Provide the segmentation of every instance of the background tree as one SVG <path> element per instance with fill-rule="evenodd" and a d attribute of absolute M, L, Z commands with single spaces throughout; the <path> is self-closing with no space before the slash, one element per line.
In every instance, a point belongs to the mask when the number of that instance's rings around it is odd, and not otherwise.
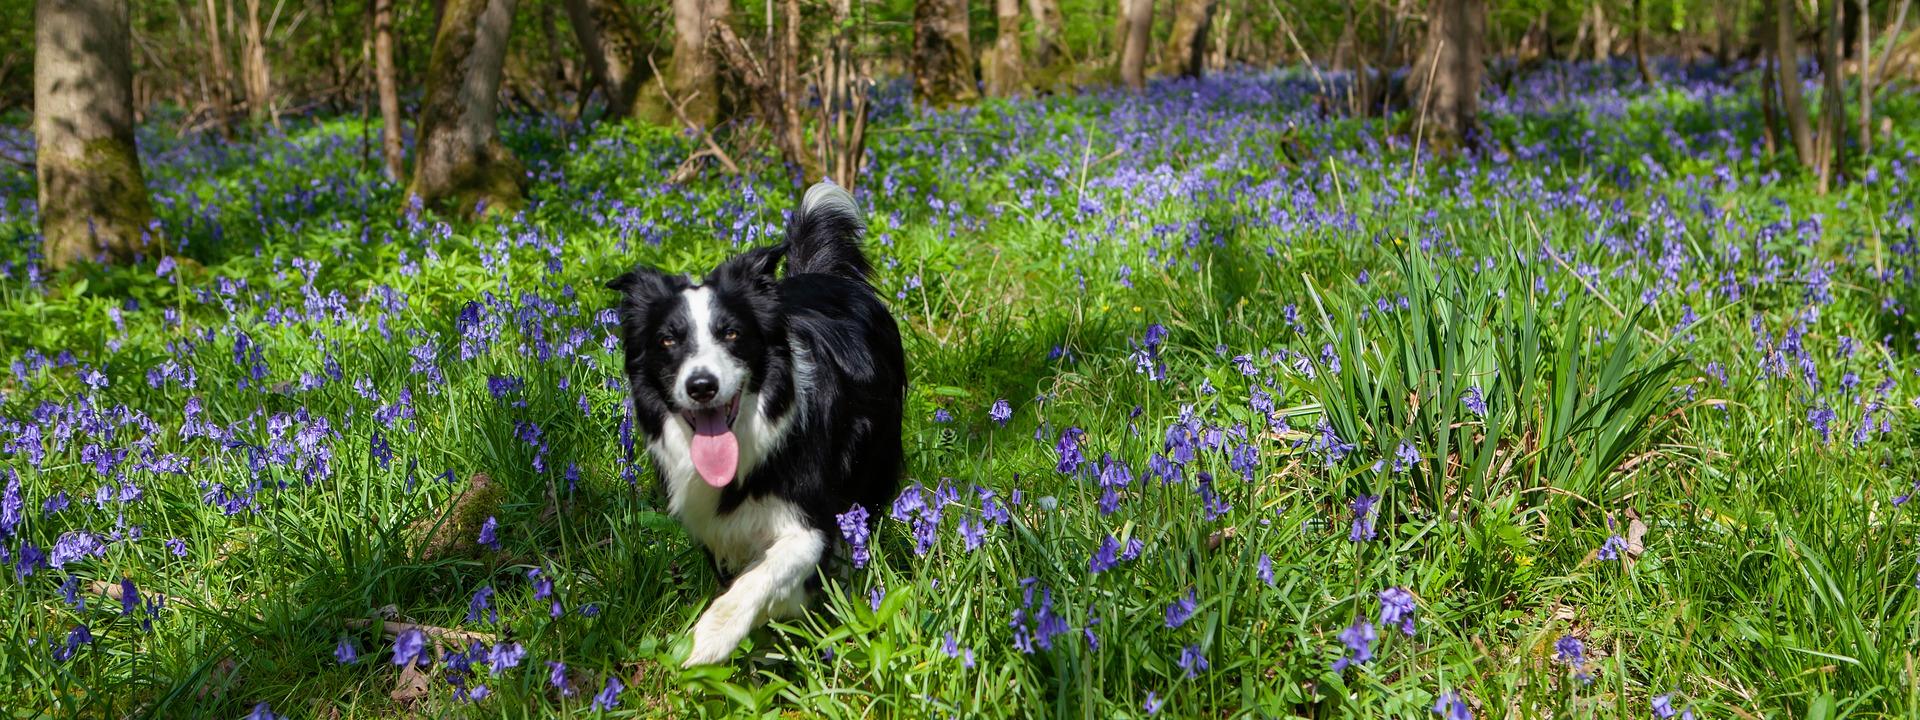
<path fill-rule="evenodd" d="M 382 138 L 381 147 L 384 170 L 389 178 L 397 181 L 404 177 L 403 130 L 393 44 L 393 0 L 372 0 L 373 46 L 378 102 L 382 120 Z"/>
<path fill-rule="evenodd" d="M 1408 76 L 1408 95 L 1418 128 L 1416 133 L 1423 133 L 1441 145 L 1470 140 L 1477 122 L 1479 93 L 1485 72 L 1483 59 L 1487 17 L 1484 0 L 1432 0 L 1427 15 L 1427 31 L 1419 55 Z"/>
<path fill-rule="evenodd" d="M 467 215 L 482 206 L 489 211 L 515 209 L 522 204 L 522 166 L 497 137 L 497 97 L 516 0 L 447 0 L 427 72 L 418 128 L 417 159 L 409 194 L 420 197 L 427 205 Z"/>
<path fill-rule="evenodd" d="M 1024 69 L 1022 61 L 1020 22 L 1020 0 L 995 0 L 996 28 L 995 44 L 991 51 L 991 59 L 986 75 L 989 94 L 1002 97 L 1013 95 L 1022 87 L 1024 80 Z"/>
<path fill-rule="evenodd" d="M 1151 40 L 1154 0 L 1121 0 L 1125 11 L 1123 19 L 1124 37 L 1119 58 L 1119 74 L 1123 83 L 1136 90 L 1143 89 L 1145 82 L 1145 68 Z"/>
<path fill-rule="evenodd" d="M 1059 0 L 1028 0 L 1028 11 L 1033 20 L 1035 40 L 1031 63 L 1036 67 L 1050 67 L 1060 59 L 1062 44 L 1062 21 Z"/>
<path fill-rule="evenodd" d="M 635 103 L 640 91 L 654 75 L 648 60 L 656 46 L 642 35 L 633 15 L 622 0 L 566 0 L 569 20 L 596 83 L 601 89 L 611 117 L 633 117 L 636 112 Z"/>
<path fill-rule="evenodd" d="M 978 98 L 974 73 L 975 60 L 969 34 L 968 0 L 913 0 L 913 45 L 908 64 L 917 96 L 923 101 L 936 106 Z"/>
<path fill-rule="evenodd" d="M 36 176 L 45 261 L 56 268 L 102 256 L 115 261 L 131 260 L 147 247 L 146 229 L 152 214 L 136 148 L 129 8 L 126 0 L 37 0 L 34 21 L 34 129 L 37 143 Z"/>
<path fill-rule="evenodd" d="M 1216 5 L 1216 0 L 1174 0 L 1174 21 L 1166 44 L 1160 73 L 1167 75 L 1197 77 L 1203 73 L 1210 26 Z"/>
<path fill-rule="evenodd" d="M 687 120 L 699 126 L 711 125 L 717 119 L 720 106 L 716 55 L 707 43 L 714 23 L 726 21 L 731 12 L 730 0 L 672 0 L 674 35 L 671 68 L 663 71 L 669 73 L 673 103 L 678 103 Z"/>
<path fill-rule="evenodd" d="M 1812 167 L 1816 164 L 1815 149 L 1810 120 L 1802 97 L 1794 23 L 1796 11 L 1793 0 L 1776 0 L 1773 15 L 1774 33 L 1771 42 L 1776 68 L 1776 76 L 1782 114 L 1785 118 L 1796 157 L 1803 166 Z"/>

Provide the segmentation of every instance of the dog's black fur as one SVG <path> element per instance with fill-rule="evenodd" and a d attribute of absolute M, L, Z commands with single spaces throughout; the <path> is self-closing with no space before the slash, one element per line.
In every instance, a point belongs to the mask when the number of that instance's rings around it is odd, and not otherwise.
<path fill-rule="evenodd" d="M 710 517 L 680 516 L 697 537 L 724 532 L 743 504 L 755 499 L 792 504 L 829 550 L 841 536 L 835 516 L 861 504 L 874 518 L 898 490 L 902 463 L 901 428 L 906 379 L 905 357 L 895 320 L 870 283 L 871 267 L 858 245 L 865 226 L 850 195 L 826 183 L 812 189 L 791 218 L 782 244 L 750 250 L 721 263 L 699 283 L 652 268 L 640 267 L 607 284 L 621 295 L 618 314 L 636 423 L 651 441 L 649 446 L 671 494 L 677 489 L 668 472 L 677 450 L 661 443 L 691 422 L 675 399 L 675 384 L 697 343 L 684 338 L 694 322 L 689 297 L 711 297 L 707 326 L 710 340 L 732 331 L 721 347 L 745 372 L 737 396 L 755 402 L 758 408 L 740 406 L 738 416 L 759 411 L 761 427 L 785 429 L 756 440 L 765 452 L 748 468 L 745 449 L 738 477 L 723 487 Z M 739 572 L 744 568 L 717 561 L 722 571 Z M 696 477 L 685 492 L 705 492 Z"/>

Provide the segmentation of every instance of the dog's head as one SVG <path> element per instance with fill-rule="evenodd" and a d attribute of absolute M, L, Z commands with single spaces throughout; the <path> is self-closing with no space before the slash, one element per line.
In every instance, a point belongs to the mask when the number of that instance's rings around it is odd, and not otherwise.
<path fill-rule="evenodd" d="M 739 443 L 732 430 L 741 413 L 755 411 L 742 400 L 760 390 L 776 357 L 785 354 L 786 326 L 780 311 L 775 273 L 785 250 L 783 245 L 753 250 L 723 262 L 697 284 L 685 277 L 642 266 L 606 284 L 621 295 L 618 308 L 625 367 L 637 412 L 647 424 L 646 431 L 657 435 L 665 423 L 685 423 L 691 437 L 689 452 L 699 476 L 716 488 L 733 482 L 739 463 Z"/>

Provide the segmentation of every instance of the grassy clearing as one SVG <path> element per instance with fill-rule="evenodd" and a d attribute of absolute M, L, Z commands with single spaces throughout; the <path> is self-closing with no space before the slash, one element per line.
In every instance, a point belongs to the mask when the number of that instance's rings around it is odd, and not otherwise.
<path fill-rule="evenodd" d="M 1490 101 L 1495 150 L 1463 160 L 1419 159 L 1375 124 L 1318 116 L 1307 77 L 1255 75 L 927 113 L 886 102 L 865 187 L 883 288 L 905 329 L 913 379 L 908 428 L 910 500 L 879 528 L 871 565 L 837 575 L 814 617 L 758 633 L 729 666 L 679 672 L 685 632 L 713 587 L 704 561 L 669 516 L 626 424 L 600 283 L 637 261 L 693 272 L 776 233 L 790 192 L 768 174 L 660 186 L 690 145 L 660 130 L 512 120 L 506 136 L 535 176 L 534 207 L 511 221 L 455 228 L 409 211 L 363 157 L 357 119 L 317 120 L 244 144 L 143 137 L 157 210 L 180 259 L 50 280 L 31 265 L 31 176 L 0 174 L 0 342 L 13 369 L 0 378 L 0 549 L 15 572 L 0 580 L 0 704 L 23 716 L 241 716 L 263 701 L 284 716 L 487 716 L 604 712 L 609 716 L 1428 716 L 1443 693 L 1481 717 L 1648 716 L 1656 699 L 1703 716 L 1907 716 L 1917 704 L 1913 413 L 1915 136 L 1883 144 L 1856 181 L 1830 197 L 1758 149 L 1757 114 L 1735 74 L 1669 74 L 1661 91 L 1627 84 L 1628 71 L 1574 65 L 1527 77 Z M 370 618 L 489 634 L 473 653 L 453 642 L 417 681 L 392 663 L 394 643 Z M 1910 134 L 1920 109 L 1904 95 L 1882 106 Z M 1411 600 L 1411 634 L 1382 610 Z"/>

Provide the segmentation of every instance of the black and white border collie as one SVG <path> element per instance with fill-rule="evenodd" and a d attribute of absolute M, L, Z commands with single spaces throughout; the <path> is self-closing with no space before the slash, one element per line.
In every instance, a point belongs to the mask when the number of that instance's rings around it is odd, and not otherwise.
<path fill-rule="evenodd" d="M 669 510 L 710 554 L 724 589 L 696 623 L 686 666 L 723 662 L 751 630 L 771 618 L 794 616 L 805 608 L 808 587 L 839 535 L 835 516 L 861 504 L 873 516 L 899 489 L 902 455 L 901 427 L 906 377 L 904 354 L 896 322 L 869 282 L 871 267 L 858 246 L 865 224 L 852 196 L 829 181 L 812 186 L 790 219 L 783 244 L 748 251 L 724 261 L 699 281 L 642 266 L 607 284 L 620 294 L 618 313 L 633 410 L 668 496 Z M 776 275 L 783 258 L 787 273 Z"/>

